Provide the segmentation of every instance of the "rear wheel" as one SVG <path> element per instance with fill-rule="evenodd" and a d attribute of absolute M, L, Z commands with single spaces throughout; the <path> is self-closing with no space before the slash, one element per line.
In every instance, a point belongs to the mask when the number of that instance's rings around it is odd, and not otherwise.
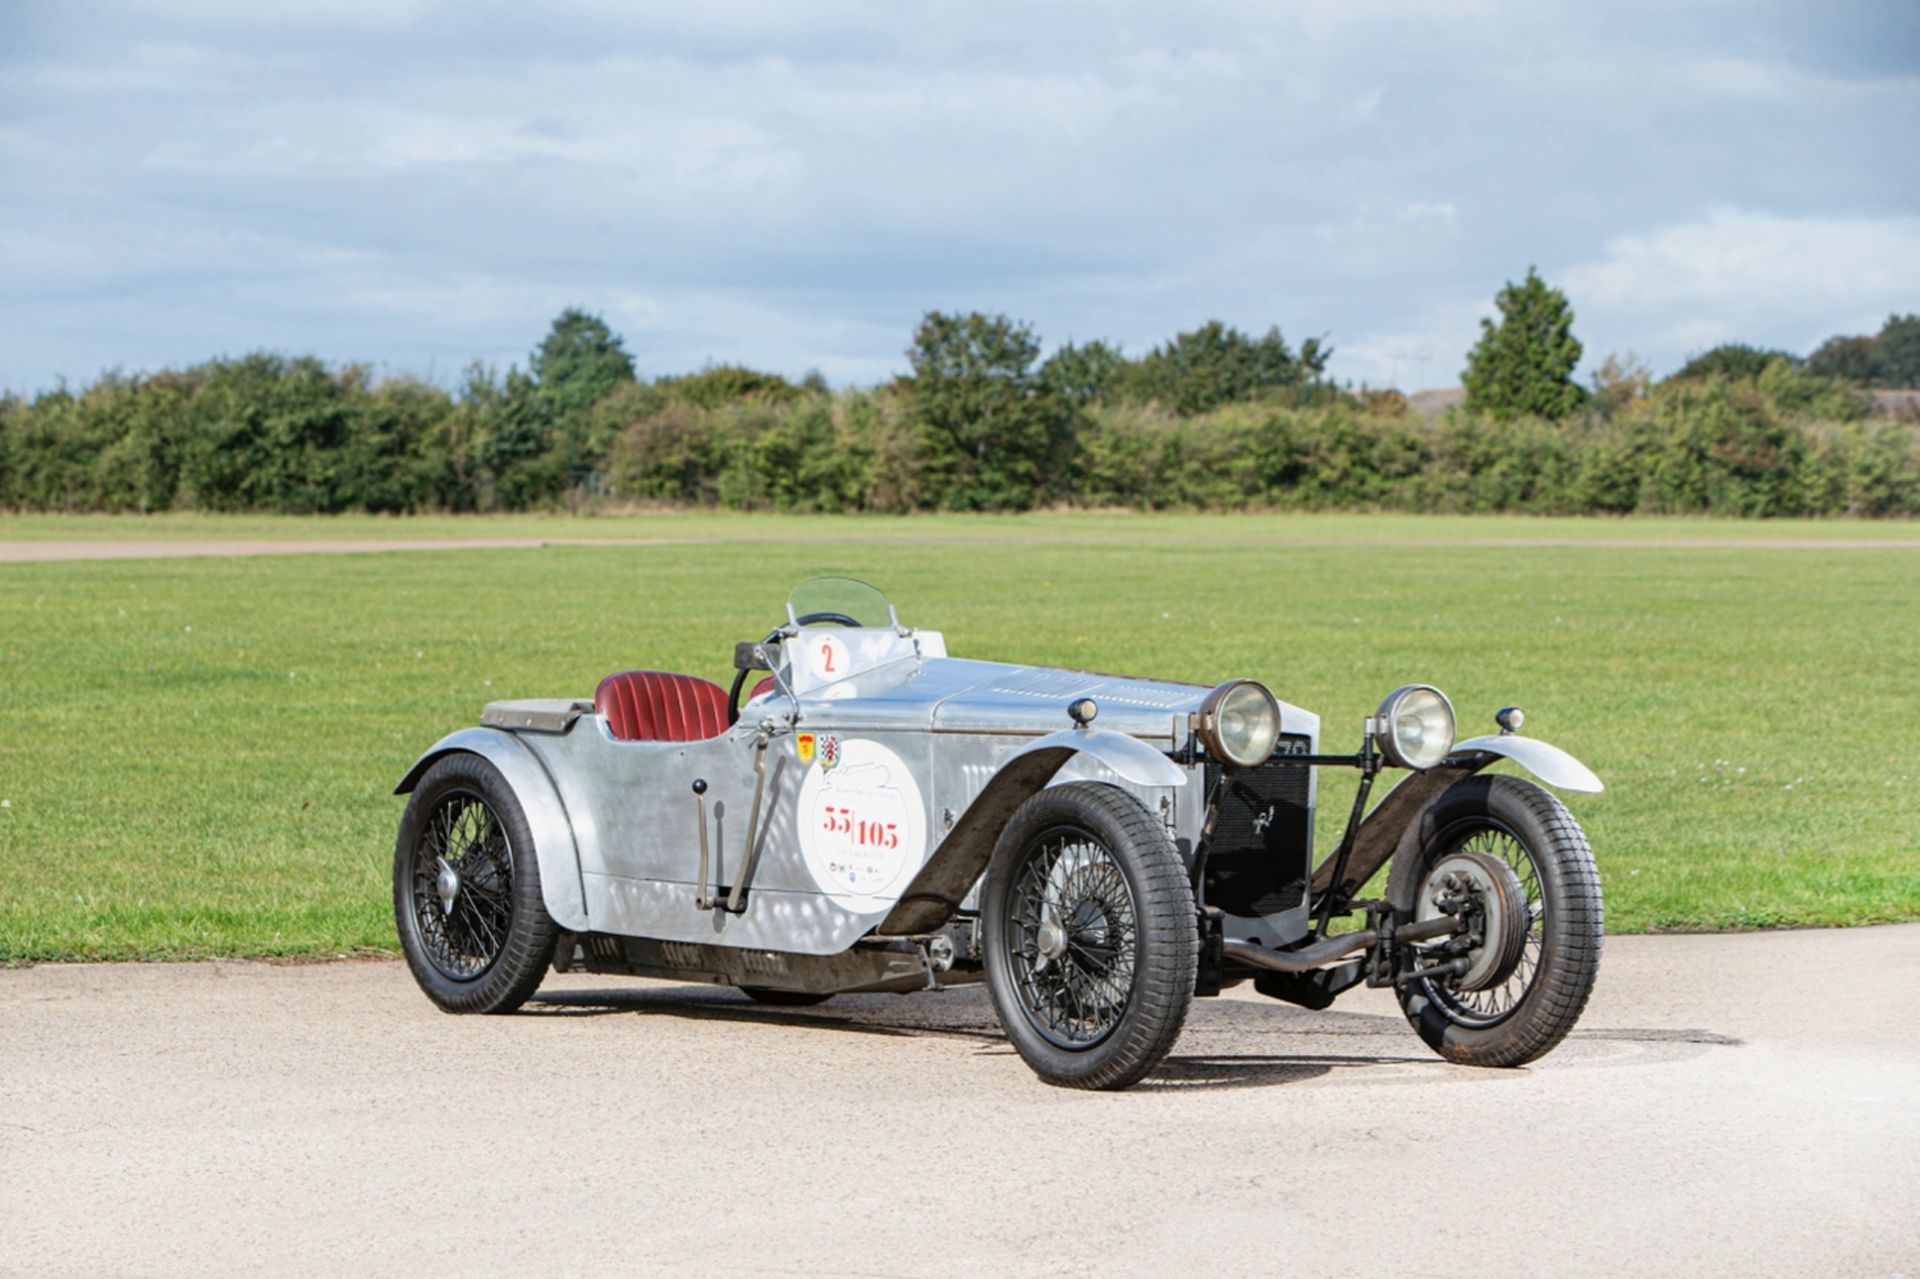
<path fill-rule="evenodd" d="M 1403 1011 L 1425 1042 L 1446 1059 L 1463 1064 L 1502 1067 L 1520 1066 L 1549 1052 L 1570 1032 L 1584 1009 L 1596 979 L 1603 939 L 1603 900 L 1591 850 L 1580 826 L 1556 797 L 1530 782 L 1507 776 L 1476 777 L 1449 788 L 1423 815 L 1418 861 L 1394 869 L 1393 901 L 1413 904 L 1401 922 L 1436 914 L 1443 899 L 1472 900 L 1483 923 L 1483 941 L 1466 955 L 1465 973 L 1404 981 L 1397 989 Z M 1412 962 L 1426 967 L 1436 957 L 1427 953 Z"/>
<path fill-rule="evenodd" d="M 988 982 L 1001 1022 L 1017 1051 L 1042 1079 L 1054 1085 L 1116 1090 L 1133 1084 L 1159 1064 L 1177 1039 L 1193 996 L 1198 956 L 1196 909 L 1185 868 L 1164 829 L 1131 794 L 1109 784 L 1076 783 L 1040 790 L 1018 809 L 996 844 L 982 902 L 983 951 Z"/>
<path fill-rule="evenodd" d="M 558 930 L 544 908 L 533 840 L 522 807 L 498 769 L 477 755 L 458 753 L 441 758 L 428 769 L 411 796 L 399 830 L 394 859 L 394 907 L 401 946 L 416 981 L 434 1003 L 447 1012 L 501 1013 L 516 1010 L 536 991 L 554 952 Z"/>

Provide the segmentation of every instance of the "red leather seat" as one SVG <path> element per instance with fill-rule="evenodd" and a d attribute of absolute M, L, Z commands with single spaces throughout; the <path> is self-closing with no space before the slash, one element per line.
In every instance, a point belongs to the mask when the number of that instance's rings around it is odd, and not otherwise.
<path fill-rule="evenodd" d="M 776 688 L 776 680 L 770 675 L 763 678 L 755 684 L 750 693 L 748 699 L 750 701 Z"/>
<path fill-rule="evenodd" d="M 605 718 L 612 736 L 623 741 L 691 741 L 717 737 L 728 728 L 728 693 L 713 682 L 689 675 L 652 671 L 623 671 L 604 678 L 595 691 L 594 709 Z"/>

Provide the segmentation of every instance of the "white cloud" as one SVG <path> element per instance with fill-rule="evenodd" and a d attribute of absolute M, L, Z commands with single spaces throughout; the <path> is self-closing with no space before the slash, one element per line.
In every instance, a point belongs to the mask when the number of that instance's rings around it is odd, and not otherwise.
<path fill-rule="evenodd" d="M 1824 74 L 1781 62 L 1726 56 L 1713 56 L 1686 61 L 1681 67 L 1682 79 L 1710 94 L 1732 98 L 1801 105 L 1839 98 L 1855 98 L 1913 92 L 1913 76 L 1873 77 L 1847 77 Z"/>
<path fill-rule="evenodd" d="M 1580 334 L 1596 359 L 1615 347 L 1674 361 L 1716 333 L 1804 348 L 1836 328 L 1920 305 L 1911 250 L 1920 171 L 1899 162 L 1889 123 L 1920 110 L 1920 83 L 1778 60 L 1783 25 L 1771 9 L 1711 24 L 1648 2 L 1627 22 L 1535 0 L 1357 0 L 1353 3 L 1117 0 L 1099 11 L 988 0 L 964 6 L 741 0 L 674 6 L 562 0 L 535 8 L 496 0 L 318 0 L 296 7 L 246 0 L 125 0 L 106 18 L 49 0 L 18 0 L 38 38 L 0 48 L 10 93 L 0 136 L 0 307 L 37 318 L 1 350 L 0 385 L 27 386 L 265 343 L 375 361 L 525 353 L 560 304 L 602 309 L 659 370 L 712 357 L 869 380 L 898 367 L 914 320 L 923 309 L 981 307 L 1029 320 L 1048 343 L 1106 337 L 1137 351 L 1207 319 L 1332 338 L 1335 376 L 1414 386 L 1453 380 L 1496 289 L 1534 262 L 1574 296 Z"/>
<path fill-rule="evenodd" d="M 1458 214 L 1455 205 L 1450 201 L 1414 201 L 1404 206 L 1399 215 L 1406 220 L 1416 222 L 1429 221 L 1453 225 Z"/>
<path fill-rule="evenodd" d="M 292 55 L 262 59 L 183 41 L 136 42 L 112 62 L 57 63 L 31 67 L 20 78 L 21 84 L 43 92 L 95 94 L 132 93 L 144 94 L 203 93 L 236 89 L 264 74 L 284 74 L 301 62 Z"/>
<path fill-rule="evenodd" d="M 123 0 L 123 7 L 136 14 L 144 13 L 167 22 L 185 22 L 259 28 L 333 28 L 391 30 L 405 27 L 433 9 L 444 7 L 440 0 Z"/>
<path fill-rule="evenodd" d="M 1835 332 L 1872 331 L 1891 310 L 1912 310 L 1920 301 L 1920 217 L 1788 216 L 1753 210 L 1722 208 L 1701 219 L 1608 241 L 1603 256 L 1562 271 L 1556 281 L 1566 289 L 1581 322 L 1577 331 L 1609 335 L 1604 343 L 1589 342 L 1589 354 L 1631 346 L 1659 362 L 1674 363 L 1690 352 L 1721 341 L 1738 340 L 1802 351 Z"/>
<path fill-rule="evenodd" d="M 1358 385 L 1397 388 L 1408 392 L 1454 385 L 1458 381 L 1468 350 L 1479 335 L 1478 319 L 1493 309 L 1488 303 L 1459 298 L 1423 306 L 1417 313 L 1401 318 L 1401 324 L 1362 332 L 1346 343 L 1335 342 L 1339 376 Z"/>
<path fill-rule="evenodd" d="M 1793 86 L 1793 78 L 1784 68 L 1748 59 L 1714 57 L 1695 61 L 1686 70 L 1697 85 L 1709 92 L 1727 96 L 1745 98 L 1778 99 L 1787 97 Z"/>
<path fill-rule="evenodd" d="M 1610 353 L 1634 351 L 1664 374 L 1697 352 L 1730 340 L 1805 353 L 1829 335 L 1875 331 L 1888 313 L 1920 308 L 1920 217 L 1796 217 L 1742 209 L 1717 209 L 1695 220 L 1608 241 L 1598 258 L 1565 267 L 1542 261 L 1542 276 L 1566 293 L 1576 315 L 1575 332 L 1585 345 L 1584 369 L 1596 368 Z M 1363 331 L 1338 347 L 1338 373 L 1356 382 L 1412 389 L 1453 384 L 1479 331 L 1478 319 L 1496 314 L 1490 287 L 1485 298 L 1462 297 L 1422 305 L 1412 322 Z"/>
<path fill-rule="evenodd" d="M 1667 227 L 1651 233 L 1611 239 L 1601 260 L 1572 268 L 1565 275 L 1567 285 L 1586 300 L 1603 305 L 1709 306 L 1717 310 L 1818 305 L 1879 294 L 1920 294 L 1920 217 L 1793 217 L 1752 210 L 1717 209 L 1700 221 Z"/>

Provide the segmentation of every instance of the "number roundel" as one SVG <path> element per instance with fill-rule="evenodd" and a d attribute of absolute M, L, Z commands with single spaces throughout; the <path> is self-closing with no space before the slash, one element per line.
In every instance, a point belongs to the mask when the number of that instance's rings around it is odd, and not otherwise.
<path fill-rule="evenodd" d="M 849 910 L 866 911 L 889 907 L 924 861 L 927 848 L 927 818 L 920 789 L 901 757 L 876 741 L 821 735 L 798 795 L 798 834 L 808 871 L 821 890 Z"/>
<path fill-rule="evenodd" d="M 843 640 L 834 637 L 822 636 L 813 640 L 807 651 L 813 674 L 822 681 L 829 681 L 841 678 L 849 672 L 848 651 Z"/>
<path fill-rule="evenodd" d="M 894 850 L 900 846 L 898 820 L 884 820 L 879 817 L 860 816 L 858 808 L 845 804 L 828 804 L 823 806 L 821 831 L 830 837 L 837 837 L 855 847 Z"/>

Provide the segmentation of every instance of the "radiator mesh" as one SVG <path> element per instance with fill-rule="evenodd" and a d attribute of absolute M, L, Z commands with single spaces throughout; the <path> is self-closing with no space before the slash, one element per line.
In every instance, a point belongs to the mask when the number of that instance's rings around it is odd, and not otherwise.
<path fill-rule="evenodd" d="M 1217 794 L 1217 818 L 1207 849 L 1203 885 L 1204 902 L 1235 916 L 1256 917 L 1285 913 L 1298 907 L 1304 899 L 1311 858 L 1312 818 L 1309 802 L 1310 769 L 1304 766 L 1271 764 L 1223 775 L 1217 767 L 1208 767 L 1206 777 L 1209 792 Z M 1283 737 L 1282 749 L 1305 752 L 1307 738 Z"/>

